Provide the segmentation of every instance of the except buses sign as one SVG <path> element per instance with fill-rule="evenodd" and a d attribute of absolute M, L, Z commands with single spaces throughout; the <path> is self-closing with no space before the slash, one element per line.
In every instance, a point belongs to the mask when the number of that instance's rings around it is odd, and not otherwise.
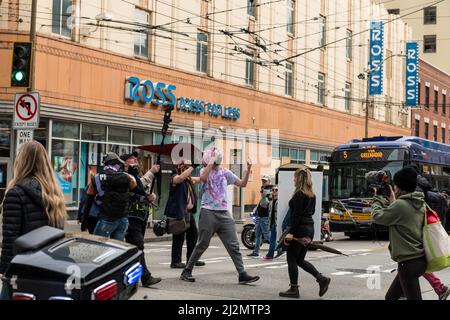
<path fill-rule="evenodd" d="M 14 111 L 13 128 L 25 130 L 30 129 L 34 129 L 39 127 L 39 111 L 40 107 L 39 92 L 30 92 L 28 93 L 20 93 L 16 94 L 14 107 Z"/>

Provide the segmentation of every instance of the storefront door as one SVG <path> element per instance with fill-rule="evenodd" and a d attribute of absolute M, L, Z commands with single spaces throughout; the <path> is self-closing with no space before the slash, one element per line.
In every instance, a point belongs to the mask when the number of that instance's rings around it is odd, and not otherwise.
<path fill-rule="evenodd" d="M 3 202 L 3 198 L 4 198 L 8 182 L 11 177 L 11 174 L 10 169 L 11 171 L 10 161 L 0 160 L 0 203 Z"/>

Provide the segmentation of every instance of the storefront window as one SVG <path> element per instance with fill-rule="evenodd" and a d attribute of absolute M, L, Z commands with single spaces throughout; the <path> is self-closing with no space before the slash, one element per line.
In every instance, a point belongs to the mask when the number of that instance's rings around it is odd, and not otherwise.
<path fill-rule="evenodd" d="M 75 139 L 79 139 L 80 129 L 80 125 L 75 123 L 66 122 L 54 121 L 53 124 L 53 129 L 52 131 L 53 137 L 64 138 Z"/>
<path fill-rule="evenodd" d="M 40 121 L 39 128 L 35 129 L 34 132 L 34 140 L 38 141 L 40 143 L 47 149 L 47 134 L 48 122 L 46 121 Z"/>
<path fill-rule="evenodd" d="M 80 171 L 80 188 L 82 192 L 89 183 L 90 176 L 95 176 L 96 174 L 101 172 L 103 167 L 103 158 L 106 153 L 106 145 L 104 144 L 83 142 L 81 145 Z"/>
<path fill-rule="evenodd" d="M 78 204 L 78 175 L 79 143 L 77 142 L 58 140 L 52 140 L 52 161 L 57 178 L 61 186 L 66 202 L 66 207 L 76 207 Z"/>
<path fill-rule="evenodd" d="M 131 140 L 131 131 L 127 129 L 118 128 L 110 127 L 108 132 L 108 140 L 109 142 L 118 143 L 130 144 Z"/>
<path fill-rule="evenodd" d="M 97 141 L 106 141 L 106 126 L 87 124 L 82 124 L 82 140 Z"/>
<path fill-rule="evenodd" d="M 154 136 L 154 144 L 160 144 L 162 141 L 162 134 L 160 133 L 155 133 Z M 168 144 L 173 143 L 172 136 L 171 134 L 167 134 L 165 140 L 164 139 L 165 144 Z"/>
<path fill-rule="evenodd" d="M 11 135 L 11 127 L 12 125 L 10 120 L 0 120 L 0 157 L 9 158 L 11 154 L 11 149 L 10 151 L 11 143 L 10 145 Z"/>
<path fill-rule="evenodd" d="M 113 152 L 120 156 L 124 154 L 126 154 L 130 153 L 130 146 L 114 144 L 115 145 L 109 145 L 109 151 L 107 152 Z"/>
<path fill-rule="evenodd" d="M 149 132 L 138 131 L 134 130 L 136 131 L 133 131 L 133 145 L 141 146 L 144 145 L 149 145 L 153 144 L 153 134 Z"/>

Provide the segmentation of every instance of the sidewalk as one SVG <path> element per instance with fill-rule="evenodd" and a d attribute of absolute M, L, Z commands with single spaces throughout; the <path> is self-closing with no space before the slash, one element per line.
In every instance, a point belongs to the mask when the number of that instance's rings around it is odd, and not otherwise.
<path fill-rule="evenodd" d="M 172 237 L 171 235 L 167 235 L 167 234 L 161 237 L 157 237 L 154 233 L 152 229 L 153 228 L 148 228 L 145 235 L 145 240 L 143 240 L 147 243 L 153 242 L 170 241 L 171 241 Z M 80 230 L 80 226 L 77 222 L 76 220 L 69 220 L 68 222 L 67 220 L 65 227 L 65 231 L 68 233 L 74 233 L 81 232 Z M 238 233 L 242 232 L 243 223 L 236 223 L 236 228 Z M 0 224 L 0 245 L 2 241 L 2 229 Z"/>
<path fill-rule="evenodd" d="M 161 237 L 157 237 L 154 233 L 152 229 L 153 228 L 148 228 L 145 235 L 145 242 L 154 242 L 167 241 L 171 241 L 172 237 L 171 235 L 167 235 L 167 234 Z M 80 232 L 80 226 L 77 222 L 76 220 L 70 220 L 66 222 L 65 231 L 69 233 Z"/>

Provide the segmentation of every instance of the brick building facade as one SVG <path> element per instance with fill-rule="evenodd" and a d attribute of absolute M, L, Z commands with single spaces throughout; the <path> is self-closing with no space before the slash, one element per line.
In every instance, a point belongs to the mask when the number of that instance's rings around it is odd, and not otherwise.
<path fill-rule="evenodd" d="M 419 108 L 414 109 L 412 113 L 412 135 L 417 136 L 435 141 L 445 143 L 450 143 L 450 113 L 448 97 L 450 90 L 450 75 L 434 66 L 420 59 L 419 66 Z"/>

